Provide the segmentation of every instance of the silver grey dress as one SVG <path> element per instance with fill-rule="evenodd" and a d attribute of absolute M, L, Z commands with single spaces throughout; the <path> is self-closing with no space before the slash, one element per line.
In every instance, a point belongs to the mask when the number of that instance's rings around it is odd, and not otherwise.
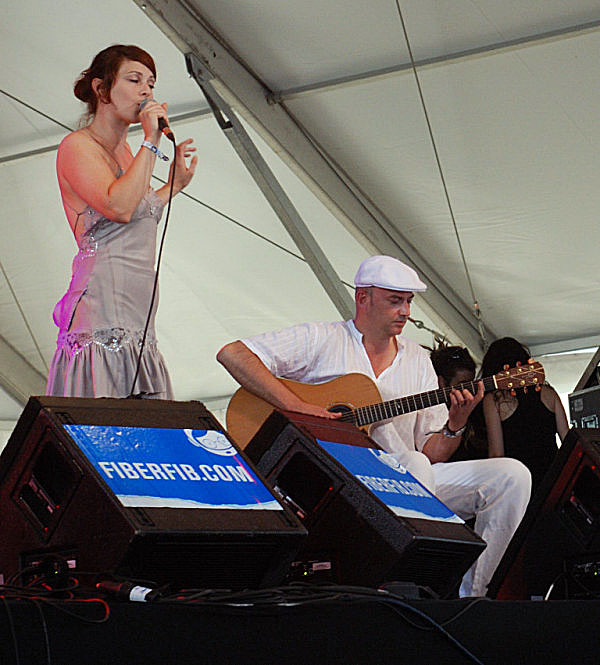
<path fill-rule="evenodd" d="M 71 282 L 66 293 L 56 305 L 52 316 L 59 329 L 57 348 L 50 367 L 46 393 L 50 395 L 81 397 L 127 397 L 131 390 L 153 287 L 157 226 L 164 204 L 154 190 L 149 190 L 136 209 L 129 223 L 115 223 L 89 207 L 77 215 L 74 232 L 79 250 L 73 261 Z M 157 398 L 172 399 L 172 388 L 165 362 L 157 347 L 154 324 L 158 298 L 156 298 L 134 393 Z"/>

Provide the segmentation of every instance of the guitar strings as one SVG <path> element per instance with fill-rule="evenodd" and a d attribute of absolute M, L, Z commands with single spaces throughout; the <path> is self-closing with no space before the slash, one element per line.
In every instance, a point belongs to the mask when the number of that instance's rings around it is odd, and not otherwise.
<path fill-rule="evenodd" d="M 514 388 L 524 388 L 530 385 L 541 385 L 542 381 L 536 381 L 537 375 L 544 372 L 539 362 L 522 368 L 512 368 L 504 375 L 500 373 L 493 376 L 458 384 L 453 387 L 447 387 L 427 392 L 362 406 L 343 413 L 339 420 L 362 426 L 424 408 L 449 402 L 450 393 L 453 389 L 468 390 L 474 395 L 477 391 L 477 383 L 482 380 L 486 392 L 496 388 L 500 389 L 501 382 L 518 377 L 525 384 L 514 386 Z M 425 405 L 425 399 L 430 403 Z M 421 404 L 416 403 L 418 399 Z"/>

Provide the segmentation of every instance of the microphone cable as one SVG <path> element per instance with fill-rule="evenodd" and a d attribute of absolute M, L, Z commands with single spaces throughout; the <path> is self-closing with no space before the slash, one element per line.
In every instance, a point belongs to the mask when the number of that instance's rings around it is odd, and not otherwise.
<path fill-rule="evenodd" d="M 147 317 L 140 346 L 134 378 L 127 399 L 133 398 L 138 399 L 142 398 L 142 393 L 135 395 L 134 392 L 141 366 L 142 355 L 145 348 L 148 330 L 152 315 L 158 284 L 159 272 L 166 233 L 168 225 L 173 195 L 173 191 L 177 160 L 177 151 L 174 134 L 171 132 L 169 139 L 173 142 L 174 148 L 173 160 L 171 170 L 172 175 L 170 185 L 165 222 L 162 234 L 157 258 L 155 275 L 150 303 Z"/>

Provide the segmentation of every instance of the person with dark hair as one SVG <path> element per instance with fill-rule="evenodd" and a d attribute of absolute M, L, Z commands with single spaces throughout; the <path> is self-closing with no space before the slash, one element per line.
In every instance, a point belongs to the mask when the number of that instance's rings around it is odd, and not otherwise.
<path fill-rule="evenodd" d="M 439 388 L 452 387 L 460 383 L 473 381 L 476 374 L 476 365 L 468 350 L 463 347 L 440 344 L 431 351 L 430 357 L 438 378 Z M 478 403 L 470 415 L 466 427 L 459 445 L 448 460 L 452 462 L 488 458 L 488 452 L 481 403 Z"/>
<path fill-rule="evenodd" d="M 533 491 L 538 487 L 557 453 L 556 433 L 563 440 L 568 430 L 568 424 L 564 408 L 556 391 L 550 385 L 542 385 L 540 392 L 530 389 L 527 393 L 520 389 L 514 393 L 499 390 L 486 395 L 483 401 L 483 406 L 490 457 L 510 457 L 520 460 L 528 467 L 532 475 Z M 525 365 L 530 357 L 530 351 L 514 338 L 505 337 L 492 342 L 482 361 L 482 375 L 488 376 L 498 373 L 507 365 L 512 367 L 519 363 Z"/>
<path fill-rule="evenodd" d="M 460 383 L 473 381 L 475 375 L 476 365 L 468 350 L 460 346 L 453 346 L 441 344 L 431 351 L 430 358 L 438 377 L 439 388 L 451 387 Z"/>
<path fill-rule="evenodd" d="M 146 320 L 151 317 L 134 394 L 153 397 L 172 398 L 172 388 L 165 362 L 157 347 L 154 330 L 157 300 L 150 311 L 155 275 L 156 228 L 172 184 L 175 195 L 191 181 L 197 163 L 191 138 L 176 145 L 176 169 L 170 168 L 169 183 L 155 191 L 149 187 L 156 157 L 167 159 L 158 148 L 161 136 L 159 119 L 168 123 L 167 106 L 152 99 L 157 72 L 152 57 L 139 47 L 131 45 L 113 45 L 98 53 L 90 66 L 75 83 L 74 95 L 87 105 L 87 125 L 64 138 L 57 151 L 57 174 L 64 210 L 78 247 L 72 266 L 72 277 L 68 290 L 55 307 L 53 317 L 59 329 L 57 348 L 50 367 L 47 388 L 48 395 L 88 397 L 127 397 L 132 389 Z M 140 122 L 145 136 L 135 155 L 127 142 L 128 128 Z"/>

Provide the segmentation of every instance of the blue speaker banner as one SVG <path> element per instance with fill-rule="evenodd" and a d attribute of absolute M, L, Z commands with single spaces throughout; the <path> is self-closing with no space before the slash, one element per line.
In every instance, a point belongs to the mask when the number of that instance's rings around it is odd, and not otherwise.
<path fill-rule="evenodd" d="M 403 517 L 428 519 L 449 522 L 463 523 L 462 519 L 456 515 L 430 492 L 400 464 L 394 455 L 380 450 L 326 441 L 317 439 L 318 443 L 396 514 Z"/>
<path fill-rule="evenodd" d="M 205 508 L 214 509 L 256 509 L 283 510 L 278 502 L 222 432 L 213 430 L 203 430 L 83 425 L 63 425 L 69 434 L 122 504 L 129 507 Z"/>

